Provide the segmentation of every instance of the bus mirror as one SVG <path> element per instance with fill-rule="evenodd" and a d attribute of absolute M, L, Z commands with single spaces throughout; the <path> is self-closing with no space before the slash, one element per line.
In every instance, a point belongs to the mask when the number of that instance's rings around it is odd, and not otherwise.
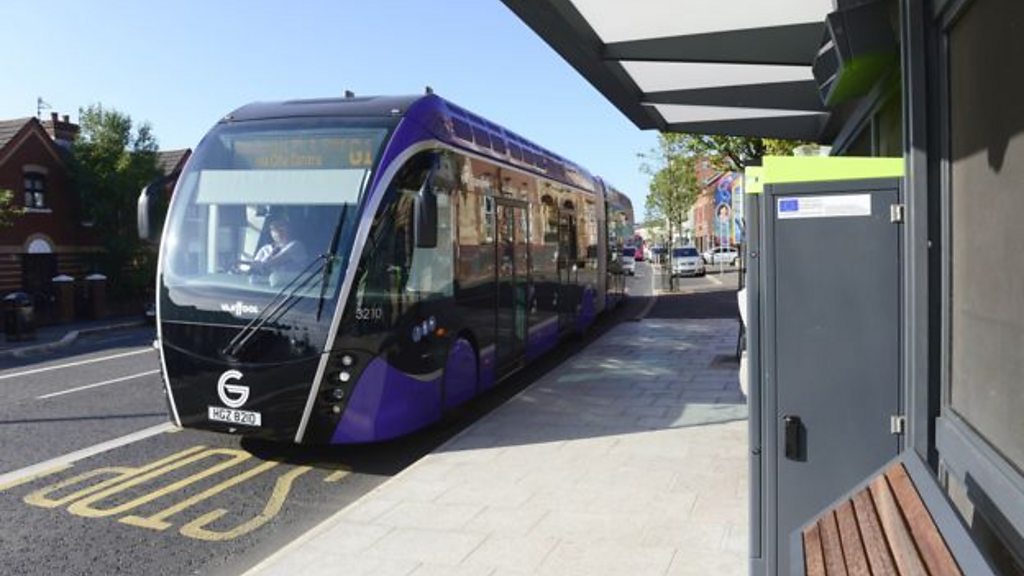
<path fill-rule="evenodd" d="M 413 221 L 413 234 L 416 236 L 416 248 L 437 248 L 437 195 L 434 191 L 434 178 L 440 163 L 440 156 L 431 154 L 426 157 L 430 166 L 427 172 L 427 177 L 423 178 L 423 184 L 416 196 L 416 206 L 412 209 L 416 211 Z"/>
<path fill-rule="evenodd" d="M 138 234 L 140 239 L 152 243 L 159 243 L 164 217 L 166 212 L 167 204 L 164 193 L 164 188 L 168 181 L 168 177 L 158 177 L 143 188 L 139 195 L 137 205 L 137 218 Z"/>
<path fill-rule="evenodd" d="M 425 180 L 416 197 L 414 209 L 415 211 L 414 226 L 415 244 L 417 248 L 433 248 L 437 247 L 438 221 L 437 195 L 433 190 L 433 170 Z"/>

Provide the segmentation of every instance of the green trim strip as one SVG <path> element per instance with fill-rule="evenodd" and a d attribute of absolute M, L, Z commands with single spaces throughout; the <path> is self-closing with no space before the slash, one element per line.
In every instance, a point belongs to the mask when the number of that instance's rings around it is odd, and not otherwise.
<path fill-rule="evenodd" d="M 793 157 L 769 156 L 763 158 L 762 184 L 828 181 L 879 178 L 898 178 L 904 176 L 904 158 L 845 157 Z"/>

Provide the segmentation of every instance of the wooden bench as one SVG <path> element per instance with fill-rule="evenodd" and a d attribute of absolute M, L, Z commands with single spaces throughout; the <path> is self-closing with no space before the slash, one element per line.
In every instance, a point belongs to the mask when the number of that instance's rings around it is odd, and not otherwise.
<path fill-rule="evenodd" d="M 950 576 L 992 574 L 936 482 L 915 454 L 906 453 L 823 513 L 794 536 L 794 553 L 803 558 L 795 557 L 794 565 L 808 576 L 911 575 Z"/>

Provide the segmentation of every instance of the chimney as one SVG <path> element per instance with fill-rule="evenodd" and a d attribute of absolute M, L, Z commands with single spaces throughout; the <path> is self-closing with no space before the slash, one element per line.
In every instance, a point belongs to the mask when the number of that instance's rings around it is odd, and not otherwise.
<path fill-rule="evenodd" d="M 64 115 L 62 119 L 57 112 L 51 112 L 51 120 L 42 123 L 44 128 L 53 140 L 60 146 L 65 148 L 69 148 L 71 144 L 76 138 L 79 132 L 79 125 L 70 122 L 69 115 Z"/>

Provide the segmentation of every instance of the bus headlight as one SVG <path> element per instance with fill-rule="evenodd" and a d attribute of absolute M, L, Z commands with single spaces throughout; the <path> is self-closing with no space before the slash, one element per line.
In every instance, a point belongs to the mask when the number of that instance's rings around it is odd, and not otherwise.
<path fill-rule="evenodd" d="M 344 389 L 340 388 L 335 388 L 331 390 L 331 395 L 332 399 L 339 402 L 344 399 L 345 393 Z"/>
<path fill-rule="evenodd" d="M 427 319 L 427 333 L 433 333 L 437 325 L 436 319 L 433 315 Z"/>
<path fill-rule="evenodd" d="M 417 325 L 412 328 L 411 338 L 414 343 L 420 342 L 422 335 L 421 326 Z"/>
<path fill-rule="evenodd" d="M 343 383 L 345 383 L 349 382 L 351 378 L 351 374 L 349 372 L 345 371 L 341 371 L 338 376 L 338 380 Z M 335 389 L 339 391 L 341 390 L 339 389 Z"/>
<path fill-rule="evenodd" d="M 351 367 L 355 362 L 354 358 L 350 355 L 346 354 L 341 357 L 341 364 L 345 367 Z"/>

